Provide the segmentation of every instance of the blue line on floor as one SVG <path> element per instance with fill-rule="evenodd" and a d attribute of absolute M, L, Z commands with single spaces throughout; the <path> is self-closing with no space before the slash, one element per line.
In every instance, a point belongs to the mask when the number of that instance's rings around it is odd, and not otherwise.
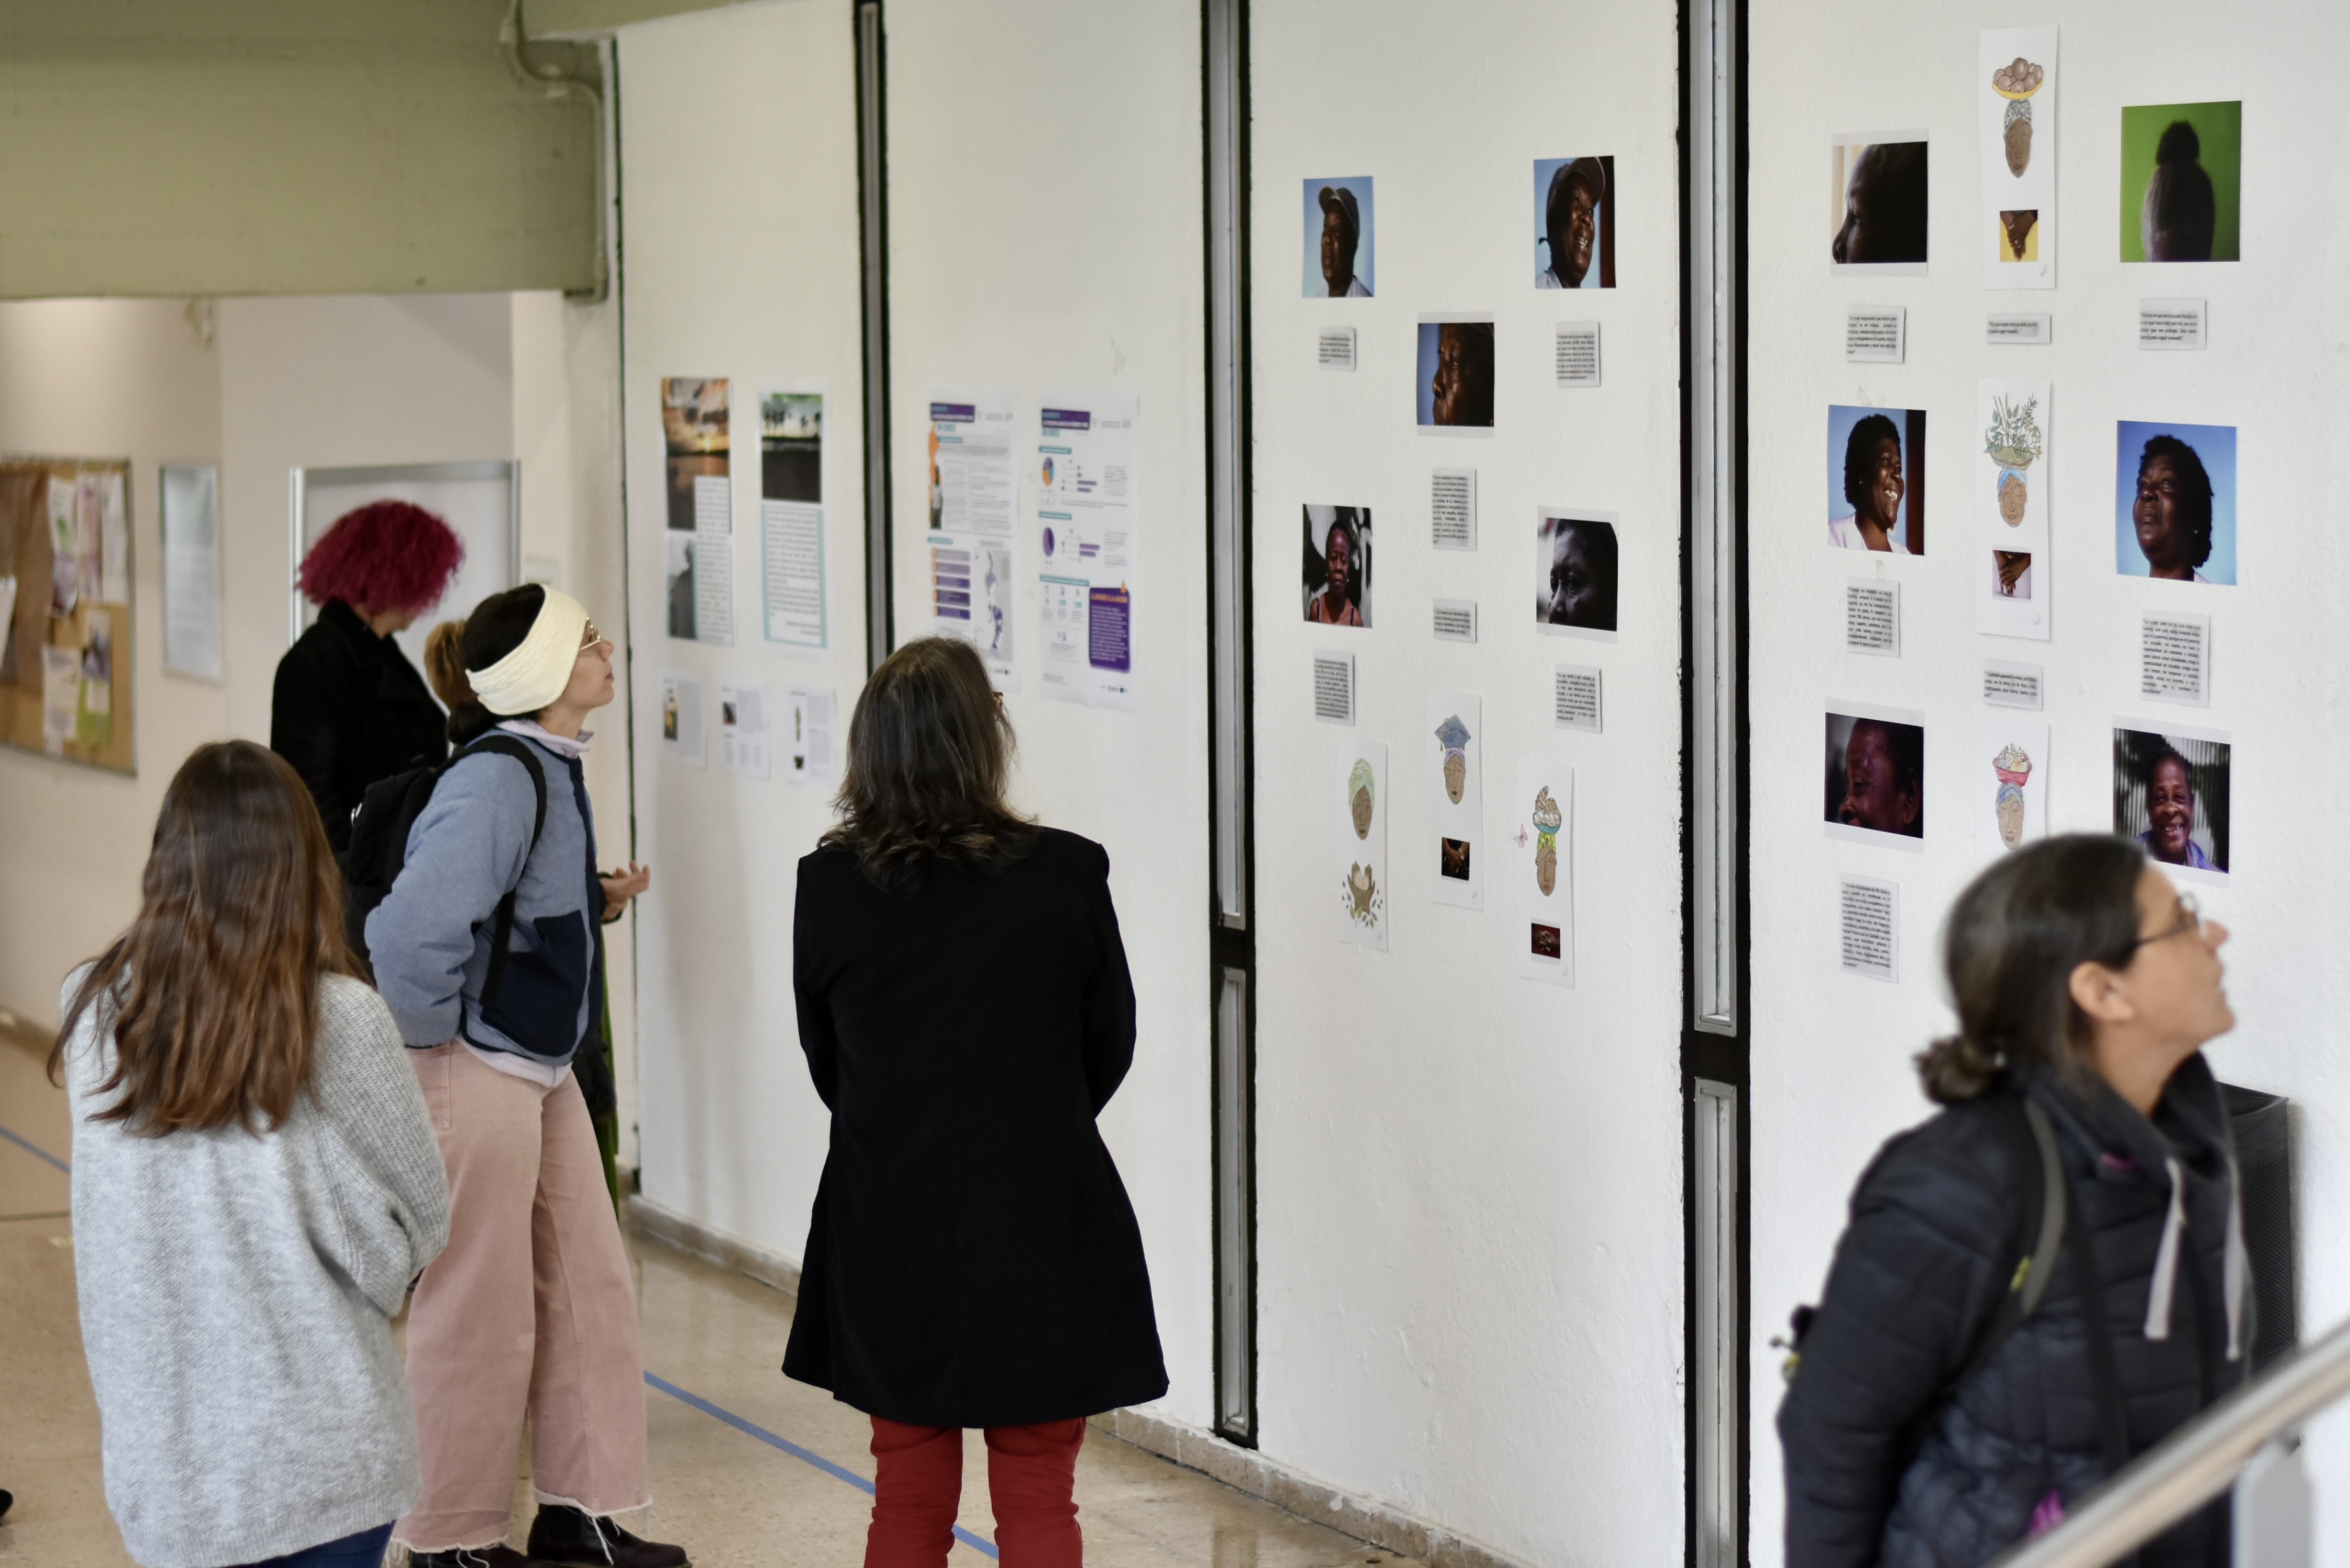
<path fill-rule="evenodd" d="M 648 1370 L 644 1375 L 646 1383 L 694 1408 L 872 1496 L 875 1483 L 823 1457 L 681 1388 Z M 995 1544 L 957 1524 L 952 1532 L 957 1539 L 992 1559 L 999 1558 Z"/>
<path fill-rule="evenodd" d="M 5 1127 L 0 1127 L 0 1137 L 14 1144 L 64 1173 L 70 1174 L 70 1167 L 67 1162 L 59 1159 Z"/>

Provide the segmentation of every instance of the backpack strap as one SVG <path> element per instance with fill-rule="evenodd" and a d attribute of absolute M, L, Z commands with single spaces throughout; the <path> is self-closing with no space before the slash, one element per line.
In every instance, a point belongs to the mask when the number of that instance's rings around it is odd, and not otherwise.
<path fill-rule="evenodd" d="M 2068 1192 L 2053 1127 L 2043 1108 L 2027 1095 L 2012 1089 L 2000 1091 L 1985 1108 L 2015 1146 L 2031 1188 L 2018 1212 L 2036 1223 L 2027 1251 L 2022 1251 L 1993 1314 L 1979 1329 L 1968 1356 L 1903 1435 L 1901 1469 L 1906 1469 L 1964 1388 L 1984 1367 L 2040 1303 L 2067 1231 Z M 2012 1250 L 2022 1251 L 2022 1226 L 2012 1239 Z"/>
<path fill-rule="evenodd" d="M 526 743 L 511 736 L 494 732 L 473 741 L 451 759 L 450 766 L 476 753 L 495 753 L 512 757 L 523 763 L 534 786 L 536 809 L 530 847 L 525 855 L 525 870 L 543 834 L 547 808 L 547 788 L 543 768 Z M 494 910 L 492 950 L 482 999 L 485 1005 L 496 997 L 501 988 L 515 918 L 520 878 L 518 874 L 515 887 L 507 888 Z"/>

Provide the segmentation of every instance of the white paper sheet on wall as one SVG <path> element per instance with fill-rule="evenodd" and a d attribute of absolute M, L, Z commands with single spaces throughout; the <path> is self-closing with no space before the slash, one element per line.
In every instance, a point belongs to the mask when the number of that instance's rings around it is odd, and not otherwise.
<path fill-rule="evenodd" d="M 1336 861 L 1329 888 L 1339 939 L 1345 941 L 1386 951 L 1390 896 L 1387 839 L 1388 790 L 1387 748 L 1382 742 L 1360 742 L 1340 748 L 1336 764 Z"/>
<path fill-rule="evenodd" d="M 706 766 L 703 682 L 697 677 L 682 674 L 665 674 L 660 678 L 660 753 L 664 760 L 699 768 Z"/>
<path fill-rule="evenodd" d="M 1040 402 L 1035 455 L 1040 588 L 1044 604 L 1039 683 L 1045 697 L 1130 711 L 1135 701 L 1132 620 L 1139 585 L 1139 536 L 1137 403 L 1131 392 L 1048 392 Z"/>
<path fill-rule="evenodd" d="M 1845 971 L 1892 983 L 1898 983 L 1898 884 L 1865 877 L 1845 876 L 1839 878 L 1839 965 Z"/>
<path fill-rule="evenodd" d="M 1523 759 L 1517 765 L 1512 833 L 1519 920 L 1511 931 L 1522 977 L 1569 986 L 1575 984 L 1573 854 L 1574 768 L 1564 763 Z"/>
<path fill-rule="evenodd" d="M 224 677 L 216 467 L 190 465 L 163 467 L 161 480 L 163 585 L 163 655 L 166 672 L 216 682 Z"/>
<path fill-rule="evenodd" d="M 1412 852 L 1435 874 L 1430 894 L 1436 902 L 1473 909 L 1482 909 L 1482 877 L 1487 854 L 1482 830 L 1483 726 L 1481 698 L 1472 692 L 1435 691 L 1429 693 L 1421 745 L 1429 807 L 1427 833 Z"/>
<path fill-rule="evenodd" d="M 1976 846 L 1981 857 L 1991 860 L 2025 843 L 2046 836 L 2050 733 L 2048 721 L 2034 713 L 2003 709 L 1980 713 L 1975 753 L 1969 761 L 1968 787 L 1973 796 Z"/>
<path fill-rule="evenodd" d="M 43 644 L 41 650 L 43 661 L 43 739 L 45 750 L 53 754 L 61 754 L 65 742 L 75 737 L 79 694 L 80 659 L 76 649 Z"/>
<path fill-rule="evenodd" d="M 719 689 L 722 747 L 724 766 L 728 774 L 766 779 L 771 772 L 767 693 L 764 683 L 723 683 Z"/>
<path fill-rule="evenodd" d="M 2057 243 L 2056 180 L 2058 119 L 2057 26 L 1987 29 L 1981 34 L 1975 90 L 1979 107 L 1979 158 L 1981 183 L 1978 244 L 1984 257 L 1985 286 L 1993 289 L 2044 289 L 2055 287 Z"/>
<path fill-rule="evenodd" d="M 123 473 L 110 471 L 85 477 L 92 488 L 99 522 L 101 562 L 100 599 L 110 604 L 128 605 L 130 594 L 130 538 Z"/>
<path fill-rule="evenodd" d="M 824 391 L 814 388 L 775 387 L 760 391 L 760 510 L 764 639 L 788 652 L 817 652 L 828 646 L 823 495 Z"/>
<path fill-rule="evenodd" d="M 997 691 L 1016 691 L 1014 541 L 1018 489 L 1014 470 L 1015 394 L 1010 387 L 993 385 L 943 385 L 930 392 L 929 566 L 933 631 L 970 642 L 981 651 Z"/>
<path fill-rule="evenodd" d="M 1967 570 L 1974 582 L 1979 632 L 2045 641 L 2051 638 L 2052 573 L 2050 557 L 2051 437 L 2051 388 L 2049 382 L 1987 379 L 1979 382 L 1974 458 L 1975 546 Z"/>
<path fill-rule="evenodd" d="M 789 693 L 788 730 L 784 739 L 787 780 L 795 783 L 827 783 L 837 776 L 836 730 L 836 693 L 833 688 L 793 688 Z"/>

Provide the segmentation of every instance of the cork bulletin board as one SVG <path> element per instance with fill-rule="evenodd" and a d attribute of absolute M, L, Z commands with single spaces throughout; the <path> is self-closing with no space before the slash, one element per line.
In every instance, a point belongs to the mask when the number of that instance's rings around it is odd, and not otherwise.
<path fill-rule="evenodd" d="M 0 457 L 0 742 L 124 774 L 135 774 L 132 715 L 133 625 L 130 464 L 127 461 Z"/>

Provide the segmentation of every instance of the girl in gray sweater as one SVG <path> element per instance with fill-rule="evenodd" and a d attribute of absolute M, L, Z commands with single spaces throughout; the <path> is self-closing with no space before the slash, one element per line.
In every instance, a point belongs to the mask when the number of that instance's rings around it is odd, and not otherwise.
<path fill-rule="evenodd" d="M 147 1568 L 209 1568 L 254 1563 L 371 1568 L 420 1487 L 413 1413 L 390 1325 L 413 1279 L 445 1246 L 450 1200 L 430 1118 L 389 1010 L 355 974 L 343 934 L 341 886 L 315 806 L 290 766 L 265 748 L 241 740 L 199 747 L 172 780 L 162 804 L 136 919 L 120 939 L 68 981 L 51 1073 L 63 1072 L 72 1114 L 74 1251 L 84 1345 L 101 1416 L 105 1494 L 131 1555 Z"/>

